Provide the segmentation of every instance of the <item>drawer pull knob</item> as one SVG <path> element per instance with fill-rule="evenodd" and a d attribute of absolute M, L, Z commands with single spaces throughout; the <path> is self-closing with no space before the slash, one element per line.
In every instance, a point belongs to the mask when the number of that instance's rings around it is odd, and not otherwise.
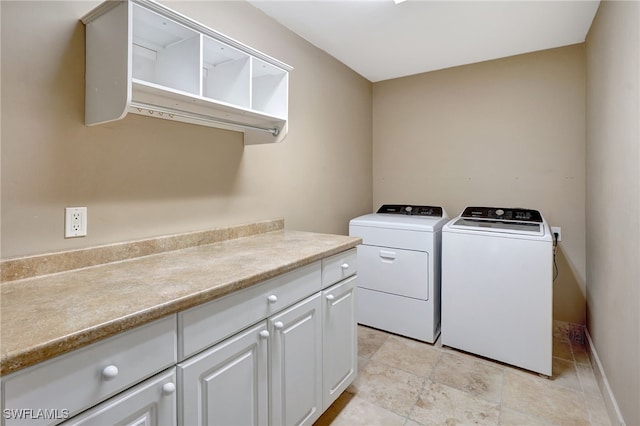
<path fill-rule="evenodd" d="M 271 295 L 267 298 L 269 302 L 269 303 L 274 304 L 272 303 L 276 303 L 278 299 L 276 295 Z"/>
<path fill-rule="evenodd" d="M 326 296 L 326 300 L 331 301 L 333 301 L 335 298 L 335 296 L 331 294 L 330 294 Z"/>
<path fill-rule="evenodd" d="M 274 327 L 278 330 L 280 330 L 284 328 L 284 326 L 283 322 L 279 321 L 278 321 L 274 323 Z"/>
<path fill-rule="evenodd" d="M 268 338 L 269 336 L 270 335 L 268 330 L 261 330 L 259 334 L 261 338 Z"/>
<path fill-rule="evenodd" d="M 111 380 L 115 378 L 118 374 L 118 368 L 114 365 L 109 365 L 102 370 L 102 376 L 106 381 Z"/>
<path fill-rule="evenodd" d="M 343 263 L 341 266 L 341 267 L 343 270 L 347 270 L 349 268 L 349 264 L 347 263 Z"/>
<path fill-rule="evenodd" d="M 162 389 L 165 394 L 169 395 L 175 392 L 176 388 L 175 384 L 171 382 L 168 382 L 163 385 Z"/>

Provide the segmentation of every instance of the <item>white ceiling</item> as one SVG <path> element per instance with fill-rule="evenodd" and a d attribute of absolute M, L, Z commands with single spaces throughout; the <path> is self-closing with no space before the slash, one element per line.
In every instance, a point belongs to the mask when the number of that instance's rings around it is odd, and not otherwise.
<path fill-rule="evenodd" d="M 584 42 L 600 1 L 574 0 L 565 1 L 551 0 L 504 0 L 500 1 L 410 0 L 395 4 L 393 0 L 249 0 L 249 2 L 283 25 L 345 64 L 369 80 L 374 82 L 461 65 Z"/>

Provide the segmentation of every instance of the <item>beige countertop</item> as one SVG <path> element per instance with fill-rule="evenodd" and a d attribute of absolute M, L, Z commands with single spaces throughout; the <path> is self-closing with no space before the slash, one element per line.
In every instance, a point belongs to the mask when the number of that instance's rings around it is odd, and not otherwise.
<path fill-rule="evenodd" d="M 279 229 L 243 237 L 62 272 L 1 283 L 1 374 L 7 374 L 111 336 L 121 332 L 250 286 L 339 252 L 355 247 L 362 240 L 353 237 Z"/>

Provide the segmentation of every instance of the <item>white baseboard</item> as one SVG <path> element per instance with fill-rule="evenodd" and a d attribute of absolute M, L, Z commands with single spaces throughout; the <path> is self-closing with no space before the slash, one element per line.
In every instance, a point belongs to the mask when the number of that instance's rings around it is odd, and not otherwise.
<path fill-rule="evenodd" d="M 614 395 L 611 389 L 602 365 L 598 356 L 593 342 L 587 329 L 585 327 L 585 333 L 587 350 L 589 354 L 589 358 L 599 387 L 612 424 L 617 425 L 624 426 L 625 422 Z"/>

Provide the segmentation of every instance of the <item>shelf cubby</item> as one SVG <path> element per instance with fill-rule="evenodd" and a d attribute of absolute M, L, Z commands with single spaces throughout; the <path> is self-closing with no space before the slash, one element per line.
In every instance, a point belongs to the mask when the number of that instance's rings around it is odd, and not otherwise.
<path fill-rule="evenodd" d="M 250 108 L 250 63 L 251 57 L 247 54 L 209 37 L 204 37 L 203 64 L 203 96 L 245 108 Z"/>
<path fill-rule="evenodd" d="M 278 117 L 286 118 L 287 112 L 288 73 L 283 70 L 257 58 L 252 58 L 252 104 L 251 106 L 254 110 Z"/>

